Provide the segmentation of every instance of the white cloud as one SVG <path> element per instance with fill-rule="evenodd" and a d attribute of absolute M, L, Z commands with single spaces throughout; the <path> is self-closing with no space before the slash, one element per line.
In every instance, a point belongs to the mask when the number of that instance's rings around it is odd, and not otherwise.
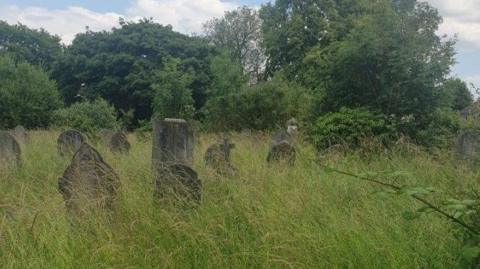
<path fill-rule="evenodd" d="M 59 35 L 66 44 L 70 43 L 74 38 L 77 33 L 85 31 L 85 27 L 87 26 L 94 31 L 109 29 L 118 24 L 118 18 L 122 15 L 114 13 L 97 13 L 81 7 L 77 7 L 73 6 L 66 9 L 50 10 L 38 7 L 31 7 L 21 8 L 13 5 L 5 6 L 0 6 L 0 19 L 5 20 L 12 24 L 19 22 L 33 28 L 43 28 L 51 33 Z"/>
<path fill-rule="evenodd" d="M 478 12 L 480 9 L 480 0 L 427 0 L 431 5 L 437 8 L 444 19 L 444 23 L 440 26 L 440 33 L 452 36 L 458 33 L 459 44 L 462 49 L 475 50 L 480 49 L 480 13 Z"/>
<path fill-rule="evenodd" d="M 206 21 L 214 17 L 219 17 L 223 15 L 225 11 L 233 9 L 237 6 L 233 3 L 223 2 L 219 0 L 197 0 L 193 1 L 189 0 L 137 0 L 132 7 L 127 9 L 127 15 L 131 18 L 151 17 L 156 21 L 162 24 L 171 24 L 175 30 L 185 33 L 199 33 L 202 29 L 202 24 Z"/>
<path fill-rule="evenodd" d="M 174 30 L 186 33 L 199 33 L 202 29 L 202 24 L 210 18 L 222 16 L 226 10 L 234 9 L 237 5 L 230 2 L 224 2 L 220 0 L 135 0 L 130 7 L 125 10 L 124 14 L 120 14 L 112 12 L 104 13 L 95 12 L 81 7 L 74 6 L 63 9 L 54 9 L 52 10 L 39 7 L 20 7 L 13 5 L 0 5 L 0 20 L 5 20 L 12 24 L 19 22 L 33 28 L 43 28 L 51 33 L 59 35 L 65 43 L 69 44 L 74 38 L 77 33 L 85 31 L 87 25 L 92 31 L 108 30 L 118 25 L 119 16 L 129 20 L 135 20 L 146 17 L 148 18 L 152 17 L 155 21 L 165 25 L 169 24 L 173 26 Z"/>

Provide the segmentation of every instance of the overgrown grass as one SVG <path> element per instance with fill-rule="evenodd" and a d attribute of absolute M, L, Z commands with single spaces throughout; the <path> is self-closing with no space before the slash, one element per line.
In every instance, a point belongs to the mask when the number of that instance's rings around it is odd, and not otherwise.
<path fill-rule="evenodd" d="M 81 221 L 71 222 L 66 212 L 63 199 L 57 189 L 57 181 L 70 161 L 56 155 L 56 132 L 34 132 L 30 142 L 24 147 L 23 166 L 17 171 L 0 171 L 0 268 L 455 268 L 460 267 L 460 245 L 453 228 L 453 224 L 436 215 L 427 215 L 414 221 L 401 217 L 405 211 L 414 211 L 419 205 L 407 196 L 384 196 L 376 193 L 381 188 L 344 176 L 326 172 L 313 160 L 317 158 L 310 147 L 299 144 L 297 164 L 293 169 L 279 165 L 269 166 L 265 162 L 268 146 L 267 136 L 243 137 L 239 135 L 232 137 L 236 145 L 232 159 L 239 172 L 236 177 L 222 178 L 203 166 L 203 153 L 209 144 L 215 141 L 214 136 L 202 136 L 198 139 L 195 154 L 195 167 L 204 183 L 203 203 L 195 209 L 182 210 L 153 203 L 153 190 L 150 167 L 151 142 L 141 142 L 131 135 L 132 149 L 128 156 L 114 155 L 101 145 L 96 146 L 107 161 L 118 173 L 122 182 L 117 209 L 111 216 L 92 216 Z M 457 162 L 447 153 L 428 154 L 400 147 L 388 153 L 365 154 L 359 153 L 340 154 L 332 153 L 320 157 L 319 161 L 340 169 L 357 173 L 372 171 L 388 174 L 396 173 L 396 183 L 434 187 L 444 191 L 429 198 L 435 201 L 447 197 L 463 197 L 471 189 L 478 189 L 479 174 Z"/>

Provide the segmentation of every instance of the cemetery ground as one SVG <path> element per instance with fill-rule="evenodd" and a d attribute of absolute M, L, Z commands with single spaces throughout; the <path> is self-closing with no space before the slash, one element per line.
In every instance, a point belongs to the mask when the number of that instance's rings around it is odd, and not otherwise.
<path fill-rule="evenodd" d="M 29 142 L 22 146 L 22 165 L 18 170 L 0 171 L 0 268 L 456 268 L 461 266 L 460 255 L 462 245 L 455 228 L 455 224 L 433 213 L 412 220 L 404 217 L 422 206 L 406 195 L 386 195 L 381 187 L 343 175 L 330 172 L 323 165 L 354 173 L 378 172 L 390 180 L 402 185 L 433 187 L 440 191 L 427 197 L 438 204 L 446 198 L 467 198 L 472 189 L 478 189 L 479 174 L 466 164 L 457 161 L 450 152 L 425 152 L 413 146 L 401 143 L 389 151 L 369 152 L 362 151 L 342 153 L 332 151 L 319 156 L 307 144 L 297 143 L 297 158 L 295 166 L 267 163 L 269 135 L 243 136 L 235 133 L 231 140 L 236 145 L 230 158 L 238 173 L 231 177 L 219 176 L 204 164 L 203 155 L 208 146 L 219 140 L 215 135 L 200 135 L 196 141 L 194 167 L 203 183 L 202 203 L 198 206 L 184 207 L 173 204 L 159 204 L 154 202 L 151 166 L 151 139 L 141 139 L 130 133 L 129 138 L 132 145 L 129 154 L 113 154 L 101 142 L 94 145 L 119 176 L 121 183 L 114 211 L 107 214 L 98 212 L 73 221 L 66 209 L 64 200 L 58 190 L 58 180 L 71 160 L 58 156 L 56 141 L 59 133 L 51 131 L 30 132 Z"/>

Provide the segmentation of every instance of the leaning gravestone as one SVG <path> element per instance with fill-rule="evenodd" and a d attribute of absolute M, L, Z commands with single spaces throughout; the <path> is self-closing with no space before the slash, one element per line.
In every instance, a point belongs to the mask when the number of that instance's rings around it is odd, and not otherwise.
<path fill-rule="evenodd" d="M 23 126 L 19 125 L 14 129 L 12 131 L 13 136 L 16 138 L 17 142 L 18 142 L 21 144 L 25 144 L 27 140 L 27 134 L 26 130 Z"/>
<path fill-rule="evenodd" d="M 84 142 L 75 154 L 71 162 L 58 182 L 59 191 L 61 192 L 65 200 L 67 207 L 71 212 L 82 213 L 94 208 L 98 208 L 109 209 L 113 208 L 115 198 L 117 190 L 120 184 L 119 177 L 114 171 L 103 159 L 96 149 Z"/>
<path fill-rule="evenodd" d="M 204 158 L 206 165 L 211 167 L 215 169 L 218 173 L 222 175 L 233 176 L 236 169 L 231 165 L 230 160 L 230 155 L 231 149 L 235 148 L 235 144 L 230 143 L 228 139 L 224 139 L 223 143 L 215 144 L 211 146 L 206 150 Z"/>
<path fill-rule="evenodd" d="M 0 168 L 15 166 L 19 165 L 21 161 L 21 149 L 19 144 L 16 140 L 10 133 L 1 130 L 0 135 Z"/>
<path fill-rule="evenodd" d="M 200 203 L 202 185 L 196 173 L 191 167 L 193 163 L 194 138 L 192 129 L 185 120 L 177 119 L 166 119 L 164 120 L 155 120 L 153 124 L 153 138 L 152 163 L 155 185 L 156 185 L 155 192 L 156 197 L 162 198 L 169 194 L 173 194 L 177 196 L 186 197 Z"/>
<path fill-rule="evenodd" d="M 469 130 L 464 130 L 459 136 L 457 140 L 456 152 L 459 157 L 463 159 L 476 162 L 480 160 L 480 132 L 476 130 L 471 129 Z"/>
<path fill-rule="evenodd" d="M 121 131 L 116 131 L 112 136 L 110 140 L 109 146 L 111 151 L 113 152 L 122 153 L 128 153 L 130 149 L 131 146 L 126 135 L 126 134 Z"/>
<path fill-rule="evenodd" d="M 59 138 L 57 140 L 57 145 L 58 153 L 62 156 L 70 156 L 76 152 L 82 145 L 86 140 L 84 136 L 79 132 L 75 130 L 68 130 L 60 134 Z"/>

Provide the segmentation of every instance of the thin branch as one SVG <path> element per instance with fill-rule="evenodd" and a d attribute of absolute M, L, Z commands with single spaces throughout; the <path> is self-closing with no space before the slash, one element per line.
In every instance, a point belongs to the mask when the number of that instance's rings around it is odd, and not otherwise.
<path fill-rule="evenodd" d="M 444 216 L 453 222 L 461 226 L 466 229 L 470 232 L 475 235 L 480 235 L 480 234 L 476 229 L 459 219 L 443 210 L 439 207 L 435 205 L 423 198 L 415 194 L 412 194 L 411 197 L 425 205 L 436 212 Z M 390 188 L 397 191 L 403 188 L 400 186 L 384 182 L 379 180 L 361 176 L 348 172 L 343 171 L 330 167 L 324 165 L 320 165 L 330 171 L 340 174 L 345 175 L 380 185 Z"/>

